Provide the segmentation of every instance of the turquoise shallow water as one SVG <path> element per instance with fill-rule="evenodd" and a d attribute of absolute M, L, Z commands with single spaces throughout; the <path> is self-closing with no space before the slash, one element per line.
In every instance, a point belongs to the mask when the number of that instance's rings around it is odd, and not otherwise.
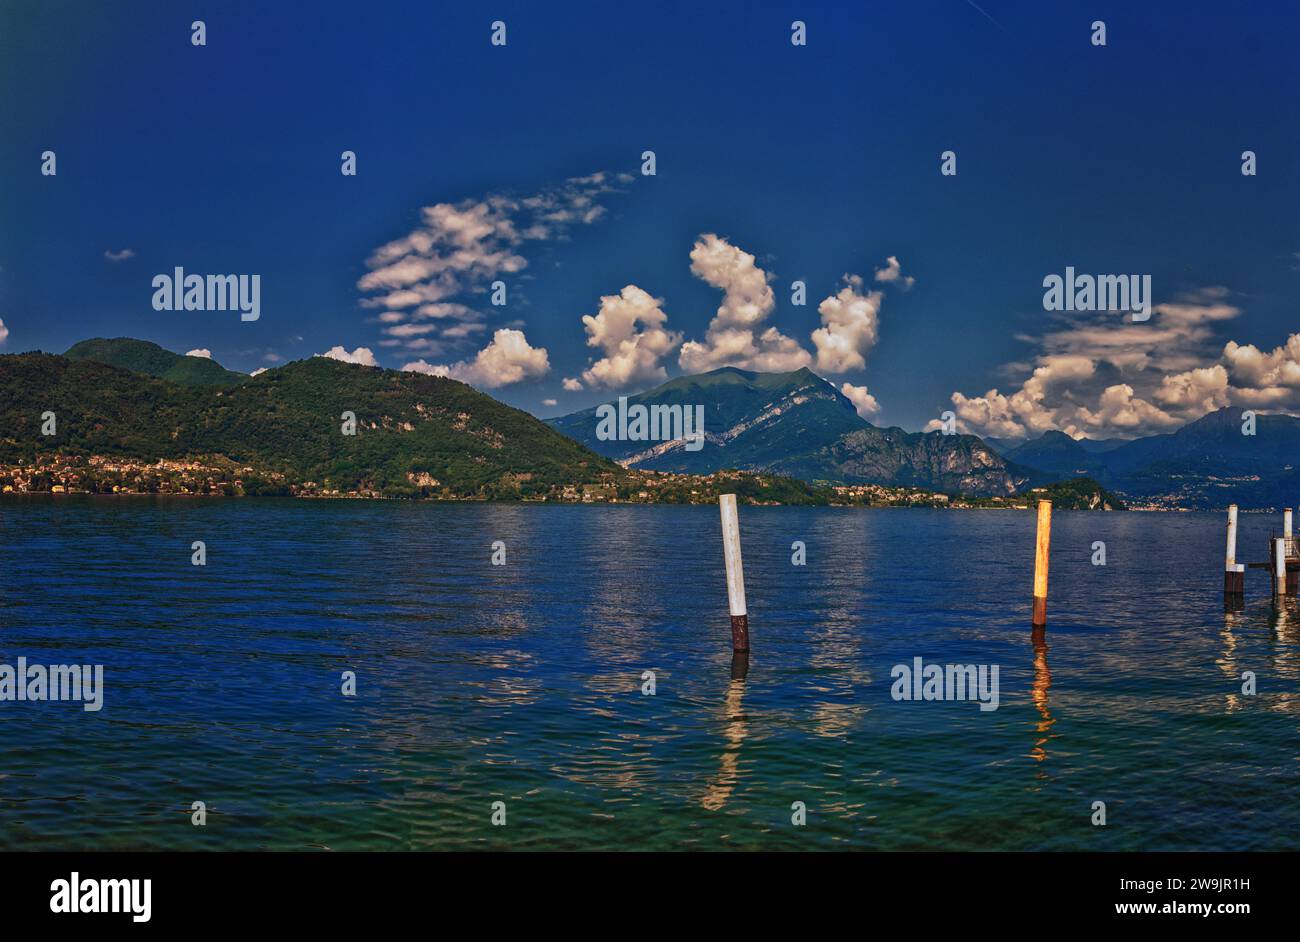
<path fill-rule="evenodd" d="M 0 500 L 0 663 L 103 663 L 106 706 L 92 714 L 71 703 L 0 703 L 0 847 L 7 849 L 829 849 L 1296 849 L 1300 844 L 1300 609 L 1272 610 L 1266 576 L 1248 574 L 1246 611 L 1226 617 L 1221 606 L 1222 515 L 1056 512 L 1049 631 L 1036 647 L 1028 626 L 1034 516 L 1022 512 L 740 508 L 753 649 L 746 680 L 733 681 L 716 507 L 446 505 L 385 502 L 38 497 Z M 1000 708 L 987 713 L 968 702 L 894 702 L 889 670 L 919 655 L 928 662 L 1000 665 Z M 1272 517 L 1242 515 L 1241 557 L 1261 558 Z M 357 672 L 357 697 L 340 696 L 340 672 Z M 191 541 L 207 542 L 207 567 L 190 565 Z M 192 801 L 207 802 L 207 827 L 190 825 Z M 807 543 L 807 566 L 791 566 L 791 541 Z M 1241 695 L 1241 672 L 1257 674 L 1258 695 Z M 1091 565 L 1093 541 L 1106 542 L 1108 566 Z M 506 542 L 506 566 L 490 565 L 493 540 Z M 492 802 L 505 801 L 507 826 L 491 826 Z M 1107 826 L 1092 826 L 1092 802 L 1106 802 Z M 791 825 L 794 801 L 806 803 L 807 826 Z M 656 672 L 656 696 L 641 695 L 645 670 Z"/>

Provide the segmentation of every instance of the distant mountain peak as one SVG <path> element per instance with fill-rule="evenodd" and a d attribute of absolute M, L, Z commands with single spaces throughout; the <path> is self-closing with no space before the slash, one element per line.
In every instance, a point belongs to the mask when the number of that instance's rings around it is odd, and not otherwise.
<path fill-rule="evenodd" d="M 807 367 L 777 374 L 724 367 L 700 374 L 680 376 L 653 389 L 627 398 L 630 404 L 704 406 L 704 446 L 692 452 L 671 442 L 604 440 L 597 437 L 598 422 L 595 408 L 548 420 L 548 424 L 598 452 L 632 467 L 704 474 L 727 468 L 787 475 L 804 480 L 905 485 L 971 493 L 1010 493 L 1026 479 L 973 436 L 940 436 L 877 428 L 858 415 L 851 401 L 832 384 Z"/>

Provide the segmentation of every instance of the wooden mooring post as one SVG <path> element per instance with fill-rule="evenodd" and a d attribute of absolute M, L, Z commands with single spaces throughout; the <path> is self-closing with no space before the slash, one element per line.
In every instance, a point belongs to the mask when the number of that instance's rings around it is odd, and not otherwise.
<path fill-rule="evenodd" d="M 1050 558 L 1051 519 L 1052 507 L 1051 500 L 1040 500 L 1038 504 L 1036 548 L 1033 593 L 1033 611 L 1031 624 L 1034 629 L 1042 629 L 1046 627 L 1047 614 L 1048 575 Z"/>
<path fill-rule="evenodd" d="M 1224 600 L 1226 606 L 1233 607 L 1244 599 L 1244 578 L 1245 566 L 1236 562 L 1238 523 L 1238 506 L 1234 504 L 1228 508 L 1228 520 L 1224 578 Z"/>
<path fill-rule="evenodd" d="M 733 652 L 746 652 L 750 651 L 741 546 L 736 499 L 735 494 L 724 494 L 719 497 L 729 607 L 732 633 Z"/>

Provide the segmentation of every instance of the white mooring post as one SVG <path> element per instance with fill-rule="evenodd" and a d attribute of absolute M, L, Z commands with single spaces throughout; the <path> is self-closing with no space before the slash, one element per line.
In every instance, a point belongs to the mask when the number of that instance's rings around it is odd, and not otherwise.
<path fill-rule="evenodd" d="M 1236 564 L 1237 529 L 1238 507 L 1234 503 L 1228 509 L 1227 543 L 1226 547 L 1224 581 L 1225 601 L 1231 602 L 1233 598 L 1244 595 L 1244 565 Z"/>
<path fill-rule="evenodd" d="M 1286 596 L 1287 582 L 1286 553 L 1285 548 L 1286 544 L 1284 538 L 1277 538 L 1274 543 L 1275 551 L 1275 560 L 1274 587 L 1275 595 L 1280 598 Z"/>
<path fill-rule="evenodd" d="M 1238 514 L 1238 506 L 1234 504 L 1228 508 L 1228 520 L 1225 571 L 1234 571 L 1237 540 Z"/>
<path fill-rule="evenodd" d="M 729 607 L 731 619 L 733 650 L 737 652 L 747 652 L 749 648 L 748 628 L 741 545 L 736 499 L 735 494 L 724 494 L 719 497 Z"/>

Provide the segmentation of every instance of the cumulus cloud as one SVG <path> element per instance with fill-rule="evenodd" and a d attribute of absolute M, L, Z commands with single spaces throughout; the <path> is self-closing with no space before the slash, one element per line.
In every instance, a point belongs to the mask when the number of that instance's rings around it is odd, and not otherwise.
<path fill-rule="evenodd" d="M 553 398 L 542 399 L 542 405 L 548 407 L 555 407 L 557 404 L 557 400 Z"/>
<path fill-rule="evenodd" d="M 859 416 L 865 419 L 869 419 L 879 413 L 880 407 L 875 397 L 870 394 L 866 386 L 858 386 L 845 382 L 840 387 L 840 392 L 852 402 Z"/>
<path fill-rule="evenodd" d="M 473 358 L 446 365 L 428 363 L 422 359 L 405 364 L 402 370 L 452 378 L 480 388 L 492 389 L 543 376 L 549 371 L 548 353 L 545 348 L 534 348 L 528 342 L 523 331 L 503 328 L 496 331 L 492 341 Z"/>
<path fill-rule="evenodd" d="M 900 262 L 896 256 L 888 256 L 884 267 L 876 269 L 874 275 L 874 280 L 879 283 L 896 284 L 904 290 L 910 289 L 916 281 L 913 277 L 902 275 Z"/>
<path fill-rule="evenodd" d="M 584 387 L 581 381 L 575 378 L 565 377 L 562 382 L 563 390 L 571 392 L 581 391 Z"/>
<path fill-rule="evenodd" d="M 1163 404 L 1175 410 L 1204 414 L 1230 405 L 1229 380 L 1228 372 L 1220 363 L 1209 367 L 1196 368 L 1182 373 L 1164 377 L 1159 388 L 1155 390 L 1154 397 Z"/>
<path fill-rule="evenodd" d="M 1078 437 L 1129 437 L 1172 429 L 1222 407 L 1300 409 L 1300 334 L 1292 334 L 1285 344 L 1267 352 L 1252 345 L 1216 339 L 1221 326 L 1242 314 L 1226 288 L 1215 286 L 1192 292 L 1153 307 L 1151 321 L 1137 324 L 1119 315 L 1075 315 L 1039 338 L 1027 338 L 1039 347 L 1029 378 L 1007 395 L 994 388 L 977 397 L 953 392 L 952 401 L 960 430 L 1009 438 L 1032 437 L 1051 428 Z M 935 419 L 926 430 L 941 426 Z"/>
<path fill-rule="evenodd" d="M 105 250 L 104 257 L 108 260 L 115 263 L 127 260 L 135 256 L 136 253 L 131 248 L 126 248 L 119 251 Z"/>
<path fill-rule="evenodd" d="M 665 380 L 668 374 L 660 361 L 681 343 L 681 334 L 664 329 L 668 317 L 662 309 L 663 299 L 657 299 L 639 287 L 629 284 L 618 294 L 601 296 L 598 314 L 584 316 L 582 320 L 588 337 L 587 344 L 603 351 L 605 355 L 582 374 L 584 380 L 593 387 L 620 389 L 635 383 L 646 383 Z"/>
<path fill-rule="evenodd" d="M 526 244 L 566 238 L 572 229 L 597 222 L 606 211 L 600 200 L 633 180 L 630 175 L 601 173 L 572 178 L 527 197 L 499 193 L 453 203 L 438 203 L 421 209 L 421 224 L 411 232 L 374 250 L 366 263 L 368 271 L 358 282 L 364 307 L 381 309 L 378 318 L 387 337 L 397 339 L 424 336 L 456 343 L 473 332 L 453 322 L 483 323 L 487 317 L 467 302 L 470 296 L 484 293 L 493 281 L 521 273 L 529 264 L 524 252 Z"/>
<path fill-rule="evenodd" d="M 344 362 L 374 367 L 378 366 L 372 351 L 366 347 L 358 347 L 350 353 L 342 346 L 338 345 L 325 352 L 317 355 L 318 356 L 338 360 Z"/>
<path fill-rule="evenodd" d="M 847 274 L 843 278 L 845 283 L 838 293 L 823 300 L 818 309 L 824 326 L 813 331 L 811 338 L 816 351 L 816 368 L 823 372 L 842 373 L 865 368 L 866 356 L 877 340 L 878 314 L 883 295 L 880 291 L 862 292 L 863 280 L 860 276 Z"/>
<path fill-rule="evenodd" d="M 211 359 L 212 355 L 210 350 L 206 348 L 196 348 L 186 352 L 185 356 Z"/>
<path fill-rule="evenodd" d="M 2 318 L 0 320 L 0 344 L 5 343 L 9 335 L 9 331 Z"/>
<path fill-rule="evenodd" d="M 761 327 L 776 305 L 769 282 L 770 276 L 756 264 L 756 257 L 712 233 L 699 236 L 690 254 L 692 273 L 724 293 L 723 300 L 709 325 L 703 342 L 689 341 L 682 345 L 678 364 L 688 372 L 703 372 L 727 365 L 768 372 L 790 371 L 810 365 L 812 356 L 793 339 L 780 333 L 775 327 Z"/>

